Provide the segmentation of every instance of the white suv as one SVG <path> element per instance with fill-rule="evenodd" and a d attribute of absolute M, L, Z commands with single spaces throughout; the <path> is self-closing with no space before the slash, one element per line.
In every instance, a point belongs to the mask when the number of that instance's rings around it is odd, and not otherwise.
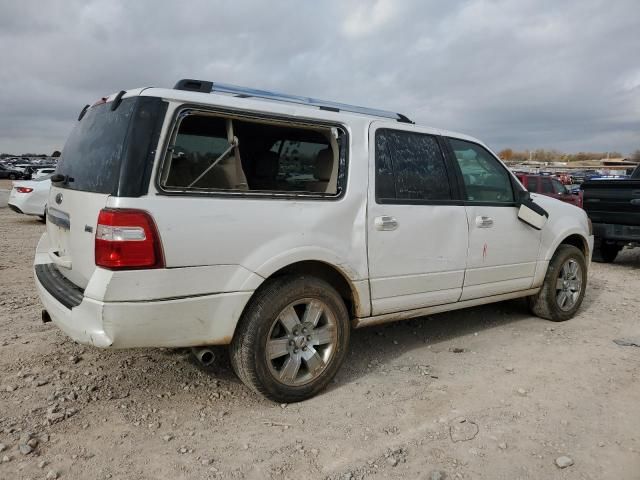
<path fill-rule="evenodd" d="M 487 147 L 472 137 L 415 125 L 401 114 L 202 81 L 182 80 L 172 89 L 149 88 L 123 91 L 84 108 L 63 150 L 47 203 L 47 231 L 38 244 L 34 269 L 45 321 L 51 319 L 77 342 L 107 348 L 230 345 L 231 361 L 240 379 L 253 389 L 280 403 L 311 397 L 327 385 L 346 357 L 350 329 L 526 296 L 535 314 L 558 322 L 573 317 L 583 300 L 593 242 L 589 220 L 581 209 L 545 196 L 530 195 Z"/>

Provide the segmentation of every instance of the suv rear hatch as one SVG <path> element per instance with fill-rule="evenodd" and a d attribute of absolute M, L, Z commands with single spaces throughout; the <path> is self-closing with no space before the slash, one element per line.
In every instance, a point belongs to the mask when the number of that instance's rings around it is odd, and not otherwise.
<path fill-rule="evenodd" d="M 158 98 L 133 95 L 128 97 L 120 94 L 98 102 L 86 110 L 68 138 L 57 166 L 47 204 L 47 229 L 49 240 L 49 256 L 63 276 L 82 288 L 86 287 L 96 267 L 94 246 L 97 221 L 101 210 L 106 207 L 109 196 L 138 197 L 147 193 L 155 154 L 167 104 Z"/>

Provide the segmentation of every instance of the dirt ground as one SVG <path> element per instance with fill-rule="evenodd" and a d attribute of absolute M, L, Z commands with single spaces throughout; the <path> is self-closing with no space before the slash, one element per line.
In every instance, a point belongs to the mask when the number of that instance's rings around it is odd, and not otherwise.
<path fill-rule="evenodd" d="M 520 300 L 355 331 L 347 361 L 330 388 L 312 400 L 287 406 L 274 404 L 251 393 L 234 377 L 224 349 L 217 350 L 219 361 L 209 370 L 197 365 L 187 350 L 152 349 L 148 350 L 106 351 L 75 344 L 51 324 L 42 324 L 31 268 L 34 247 L 44 227 L 38 220 L 16 214 L 0 208 L 0 451 L 0 479 L 203 479 L 208 478 L 257 479 L 370 479 L 393 478 L 422 479 L 640 479 L 640 348 L 614 344 L 613 339 L 640 336 L 640 249 L 623 251 L 614 265 L 592 264 L 587 294 L 579 316 L 565 323 L 552 323 L 532 317 Z M 569 457 L 574 464 L 561 470 L 555 462 L 561 456 Z"/>

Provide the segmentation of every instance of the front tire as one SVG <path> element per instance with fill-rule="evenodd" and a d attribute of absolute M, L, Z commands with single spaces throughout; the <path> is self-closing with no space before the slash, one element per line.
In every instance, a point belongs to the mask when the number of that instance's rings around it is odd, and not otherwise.
<path fill-rule="evenodd" d="M 532 312 L 539 317 L 558 322 L 567 320 L 573 317 L 579 308 L 583 300 L 587 283 L 587 269 L 585 257 L 582 251 L 574 246 L 564 244 L 559 246 L 551 260 L 541 289 L 538 294 L 529 298 L 529 305 Z"/>
<path fill-rule="evenodd" d="M 253 390 L 276 402 L 283 403 L 297 402 L 312 397 L 325 388 L 335 375 L 343 362 L 348 348 L 350 333 L 349 315 L 343 300 L 335 289 L 325 281 L 314 277 L 301 275 L 286 275 L 269 281 L 257 291 L 245 310 L 237 327 L 230 348 L 231 363 L 238 377 Z"/>

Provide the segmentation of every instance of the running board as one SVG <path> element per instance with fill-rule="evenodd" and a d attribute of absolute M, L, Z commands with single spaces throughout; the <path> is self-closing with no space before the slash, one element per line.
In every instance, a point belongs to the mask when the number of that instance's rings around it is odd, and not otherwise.
<path fill-rule="evenodd" d="M 354 328 L 359 328 L 376 325 L 423 316 L 450 311 L 513 299 L 537 294 L 541 288 L 531 289 L 513 292 L 457 302 L 416 309 L 374 316 L 353 319 L 352 324 Z"/>

